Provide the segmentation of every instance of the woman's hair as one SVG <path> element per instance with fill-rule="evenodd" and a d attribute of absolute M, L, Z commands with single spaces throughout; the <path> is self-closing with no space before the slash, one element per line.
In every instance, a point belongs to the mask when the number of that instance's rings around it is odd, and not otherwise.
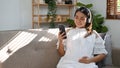
<path fill-rule="evenodd" d="M 85 27 L 87 31 L 87 35 L 86 33 L 85 38 L 92 34 L 92 30 L 93 32 L 92 27 L 92 15 L 90 9 L 89 9 L 85 7 L 82 7 L 78 8 L 75 12 L 74 16 L 76 16 L 76 13 L 79 12 L 84 13 L 82 14 L 86 15 L 87 19 L 86 18 L 86 23 Z"/>

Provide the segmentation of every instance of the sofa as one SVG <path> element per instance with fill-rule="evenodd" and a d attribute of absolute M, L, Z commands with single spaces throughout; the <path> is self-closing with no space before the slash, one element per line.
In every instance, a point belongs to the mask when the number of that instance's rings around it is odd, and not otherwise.
<path fill-rule="evenodd" d="M 57 35 L 59 31 L 58 28 L 52 28 L 54 29 L 50 28 L 52 29 L 37 29 L 21 30 L 12 30 L 4 31 L 0 31 L 0 68 L 56 68 L 56 66 L 60 58 L 60 57 L 57 51 L 56 46 L 57 39 Z M 101 68 L 120 68 L 120 61 L 119 56 L 120 58 L 120 49 L 112 49 L 112 65 L 105 65 Z"/>

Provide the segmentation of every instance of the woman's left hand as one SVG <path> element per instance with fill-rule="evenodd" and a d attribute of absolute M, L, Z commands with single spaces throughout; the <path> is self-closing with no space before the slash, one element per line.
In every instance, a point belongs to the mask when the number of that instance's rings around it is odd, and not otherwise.
<path fill-rule="evenodd" d="M 91 59 L 89 57 L 85 56 L 80 59 L 79 60 L 80 63 L 84 63 L 87 64 L 91 63 Z"/>

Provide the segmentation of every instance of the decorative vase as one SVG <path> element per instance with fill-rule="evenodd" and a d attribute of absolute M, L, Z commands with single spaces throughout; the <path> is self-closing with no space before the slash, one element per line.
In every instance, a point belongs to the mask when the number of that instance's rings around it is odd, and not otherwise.
<path fill-rule="evenodd" d="M 38 1 L 41 3 L 39 4 L 44 4 L 44 1 L 42 0 Z"/>
<path fill-rule="evenodd" d="M 58 5 L 59 4 L 62 4 L 62 0 L 57 0 Z"/>
<path fill-rule="evenodd" d="M 65 4 L 72 4 L 72 0 L 65 0 Z"/>
<path fill-rule="evenodd" d="M 49 0 L 44 0 L 45 3 L 48 4 Z"/>

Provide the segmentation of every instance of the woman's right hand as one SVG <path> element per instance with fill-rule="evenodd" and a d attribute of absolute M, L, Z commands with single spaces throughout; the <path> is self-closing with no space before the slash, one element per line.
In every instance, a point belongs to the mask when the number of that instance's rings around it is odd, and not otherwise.
<path fill-rule="evenodd" d="M 65 36 L 66 36 L 64 32 L 62 33 L 59 32 L 58 35 L 58 39 L 60 43 L 62 43 Z"/>

